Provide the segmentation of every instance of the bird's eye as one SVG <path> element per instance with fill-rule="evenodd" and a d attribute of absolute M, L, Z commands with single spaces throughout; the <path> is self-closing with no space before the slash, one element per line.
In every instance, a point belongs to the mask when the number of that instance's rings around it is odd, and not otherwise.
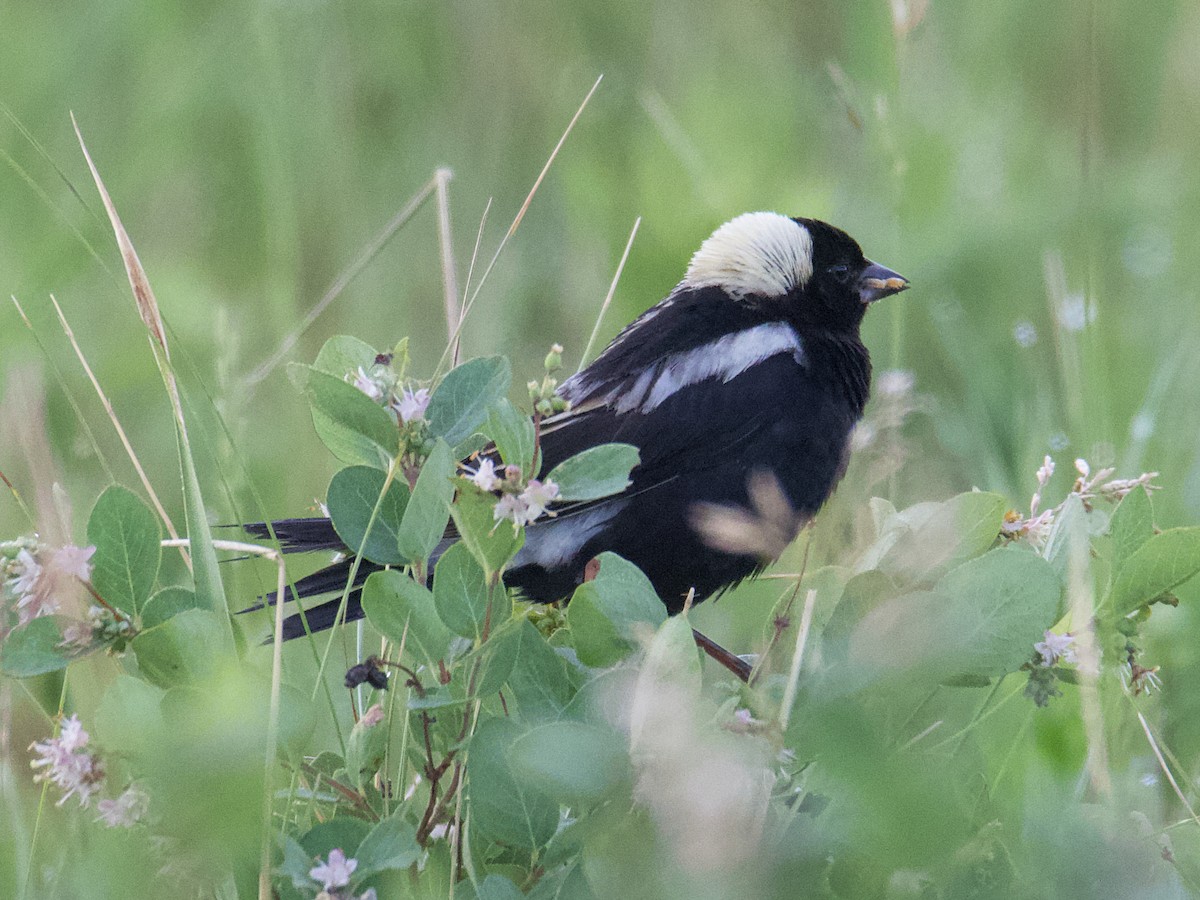
<path fill-rule="evenodd" d="M 845 264 L 838 264 L 829 268 L 829 274 L 839 281 L 844 282 L 848 280 L 850 273 L 850 267 Z"/>

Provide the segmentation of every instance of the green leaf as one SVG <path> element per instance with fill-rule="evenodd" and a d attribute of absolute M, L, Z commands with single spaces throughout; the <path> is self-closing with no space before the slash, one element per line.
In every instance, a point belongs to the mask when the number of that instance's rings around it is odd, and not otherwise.
<path fill-rule="evenodd" d="M 367 723 L 371 720 L 361 719 L 352 728 L 346 746 L 346 757 L 345 764 L 349 779 L 360 793 L 364 792 L 382 765 L 386 754 L 389 732 L 387 725 L 382 722 Z"/>
<path fill-rule="evenodd" d="M 355 858 L 359 848 L 372 828 L 364 819 L 345 817 L 338 817 L 328 821 L 317 824 L 299 839 L 301 845 L 310 858 L 320 857 L 323 861 L 327 859 L 329 852 L 334 849 L 341 849 L 347 858 Z"/>
<path fill-rule="evenodd" d="M 835 663 L 845 662 L 848 658 L 850 641 L 856 627 L 872 610 L 888 599 L 896 596 L 899 592 L 891 579 L 880 571 L 872 569 L 854 576 L 845 584 L 840 599 L 834 608 L 822 633 L 824 656 Z"/>
<path fill-rule="evenodd" d="M 361 881 L 379 872 L 390 870 L 406 869 L 421 856 L 421 850 L 417 843 L 415 829 L 399 812 L 375 825 L 362 841 L 355 855 L 358 862 L 354 879 Z"/>
<path fill-rule="evenodd" d="M 954 676 L 995 677 L 1019 669 L 1033 654 L 1033 646 L 1055 619 L 1063 584 L 1052 566 L 1031 550 L 1012 547 L 993 550 L 952 570 L 930 591 L 921 591 L 886 600 L 873 608 L 857 623 L 849 641 L 849 670 L 858 670 L 862 680 L 884 673 L 918 672 L 937 681 Z"/>
<path fill-rule="evenodd" d="M 581 662 L 591 667 L 606 667 L 617 663 L 636 647 L 639 633 L 652 634 L 667 618 L 667 609 L 642 571 L 616 554 L 605 552 L 599 556 L 600 568 L 597 577 L 577 588 L 567 608 L 567 615 L 576 652 Z"/>
<path fill-rule="evenodd" d="M 504 398 L 511 384 L 511 369 L 507 359 L 497 356 L 472 359 L 450 371 L 434 390 L 425 414 L 431 435 L 442 438 L 451 446 L 458 445 L 472 435 L 487 420 L 490 408 Z"/>
<path fill-rule="evenodd" d="M 501 718 L 489 718 L 481 721 L 470 742 L 466 767 L 473 825 L 486 839 L 531 851 L 543 846 L 556 833 L 559 817 L 559 804 L 545 795 L 518 782 L 514 776 L 508 761 L 508 750 L 523 732 L 522 727 L 512 720 Z"/>
<path fill-rule="evenodd" d="M 503 462 L 507 465 L 518 465 L 527 477 L 536 476 L 532 466 L 535 444 L 535 432 L 531 417 L 520 410 L 507 399 L 502 399 L 491 408 L 486 429 L 500 455 Z"/>
<path fill-rule="evenodd" d="M 184 610 L 202 608 L 195 592 L 181 587 L 166 587 L 152 595 L 143 606 L 141 613 L 141 626 L 143 630 L 151 628 L 166 621 Z"/>
<path fill-rule="evenodd" d="M 455 897 L 464 900 L 522 900 L 525 896 L 513 881 L 499 874 L 489 873 L 475 888 L 468 879 L 461 882 L 455 887 Z"/>
<path fill-rule="evenodd" d="M 373 627 L 391 641 L 398 649 L 403 639 L 406 652 L 436 671 L 437 662 L 446 656 L 452 636 L 437 614 L 432 593 L 405 574 L 396 570 L 386 570 L 371 574 L 364 585 L 361 602 L 366 617 Z"/>
<path fill-rule="evenodd" d="M 275 837 L 280 859 L 274 870 L 276 874 L 287 879 L 296 890 L 306 891 L 315 884 L 308 873 L 314 866 L 313 861 L 296 839 L 284 833 L 276 832 Z"/>
<path fill-rule="evenodd" d="M 1200 572 L 1200 526 L 1169 529 L 1150 537 L 1128 556 L 1123 565 L 1117 569 L 1109 597 L 1114 613 L 1122 616 L 1170 591 Z"/>
<path fill-rule="evenodd" d="M 521 643 L 521 632 L 522 620 L 510 618 L 500 624 L 499 628 L 479 650 L 484 660 L 476 690 L 477 696 L 485 696 L 496 692 L 503 688 L 514 669 Z"/>
<path fill-rule="evenodd" d="M 58 646 L 62 641 L 62 634 L 56 617 L 45 616 L 36 618 L 13 629 L 0 643 L 0 672 L 11 677 L 32 677 L 65 668 L 72 659 L 67 650 Z"/>
<path fill-rule="evenodd" d="M 1124 497 L 1112 515 L 1110 527 L 1113 543 L 1113 568 L 1119 572 L 1129 557 L 1147 541 L 1154 534 L 1152 502 L 1148 492 L 1143 487 L 1137 487 Z"/>
<path fill-rule="evenodd" d="M 345 335 L 335 335 L 326 340 L 313 363 L 313 368 L 342 380 L 347 374 L 356 373 L 359 366 L 367 370 L 375 363 L 378 351 L 356 337 Z"/>
<path fill-rule="evenodd" d="M 384 494 L 387 473 L 375 468 L 364 466 L 353 466 L 341 470 L 333 477 L 327 492 L 327 506 L 335 530 L 347 547 L 356 552 L 360 549 L 363 557 L 380 565 L 399 565 L 408 561 L 398 550 L 398 539 L 409 498 L 407 486 L 403 482 L 393 479 Z"/>
<path fill-rule="evenodd" d="M 1053 567 L 1065 585 L 1072 556 L 1080 554 L 1085 556 L 1090 553 L 1090 542 L 1087 518 L 1088 514 L 1079 495 L 1073 493 L 1066 498 L 1052 526 L 1041 554 Z"/>
<path fill-rule="evenodd" d="M 97 548 L 91 561 L 93 565 L 92 584 L 100 595 L 112 606 L 137 614 L 152 591 L 161 561 L 161 530 L 156 516 L 136 494 L 119 485 L 111 485 L 97 500 L 87 524 L 88 541 Z"/>
<path fill-rule="evenodd" d="M 624 741 L 613 729 L 574 721 L 564 720 L 535 727 L 515 740 L 507 755 L 514 773 L 519 780 L 568 805 L 601 800 L 628 777 L 630 768 Z"/>
<path fill-rule="evenodd" d="M 433 594 L 437 612 L 443 623 L 455 634 L 475 640 L 481 636 L 488 611 L 489 590 L 485 573 L 466 546 L 459 541 L 446 550 L 435 567 Z M 502 587 L 496 593 L 503 593 Z"/>
<path fill-rule="evenodd" d="M 549 645 L 529 620 L 524 620 L 519 630 L 520 642 L 515 655 L 518 661 L 508 679 L 509 686 L 520 710 L 527 722 L 559 717 L 573 696 L 574 686 L 569 676 L 566 662 Z"/>
<path fill-rule="evenodd" d="M 159 708 L 165 691 L 138 678 L 123 673 L 118 675 L 107 689 L 95 713 L 94 722 L 97 741 L 106 751 L 124 757 L 138 757 L 153 753 L 157 747 L 156 739 L 163 727 L 163 718 Z"/>
<path fill-rule="evenodd" d="M 1008 506 L 1006 498 L 998 494 L 982 492 L 967 492 L 940 503 L 922 503 L 898 513 L 886 523 L 884 534 L 856 569 L 860 571 L 876 568 L 894 578 L 909 582 L 929 584 L 953 567 L 984 552 L 996 542 Z"/>
<path fill-rule="evenodd" d="M 464 485 L 451 509 L 456 528 L 463 542 L 489 574 L 496 574 L 502 571 L 524 544 L 524 529 L 515 529 L 510 522 L 504 521 L 497 523 L 494 517 L 496 498 L 489 494 Z"/>
<path fill-rule="evenodd" d="M 131 642 L 141 673 L 153 684 L 166 688 L 182 684 L 193 684 L 210 678 L 217 669 L 223 654 L 223 635 L 218 616 L 205 608 L 181 611 L 161 624 L 141 632 Z"/>
<path fill-rule="evenodd" d="M 346 463 L 366 465 L 386 470 L 398 449 L 398 429 L 396 423 L 384 408 L 341 378 L 308 366 L 292 363 L 288 369 L 290 377 L 309 399 L 315 429 L 322 441 L 335 457 Z"/>
<path fill-rule="evenodd" d="M 404 560 L 424 563 L 444 536 L 450 513 L 450 504 L 454 495 L 453 479 L 456 463 L 446 443 L 439 439 L 423 465 L 403 515 L 398 540 L 399 552 Z"/>
<path fill-rule="evenodd" d="M 591 447 L 563 461 L 550 472 L 546 480 L 553 481 L 560 489 L 559 499 L 565 501 L 583 501 L 599 499 L 622 491 L 632 483 L 629 476 L 631 471 L 640 462 L 637 448 L 628 444 L 610 443 Z"/>
<path fill-rule="evenodd" d="M 950 637 L 956 636 L 961 649 L 955 667 L 957 673 L 981 676 L 998 676 L 1017 670 L 1031 655 L 1033 646 L 1056 619 L 1062 587 L 1052 568 L 1037 555 L 1021 548 L 1000 548 L 951 570 L 937 585 L 936 592 L 948 602 Z"/>

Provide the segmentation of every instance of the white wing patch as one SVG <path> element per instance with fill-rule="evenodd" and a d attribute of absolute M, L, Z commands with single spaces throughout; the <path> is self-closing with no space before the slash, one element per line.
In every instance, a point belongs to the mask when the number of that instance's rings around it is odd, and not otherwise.
<path fill-rule="evenodd" d="M 539 521 L 535 529 L 528 531 L 526 543 L 513 559 L 511 569 L 533 564 L 548 569 L 563 564 L 574 557 L 588 540 L 600 530 L 625 507 L 627 500 L 610 500 L 592 509 L 580 513 Z"/>
<path fill-rule="evenodd" d="M 804 285 L 813 274 L 812 237 L 805 227 L 783 215 L 767 212 L 754 212 L 741 215 L 724 224 L 706 240 L 692 258 L 683 283 L 691 287 L 721 287 L 736 300 L 751 295 L 778 297 Z"/>
<path fill-rule="evenodd" d="M 640 374 L 634 382 L 612 391 L 603 400 L 621 414 L 636 411 L 644 414 L 653 410 L 683 388 L 710 378 L 720 378 L 723 383 L 727 383 L 754 365 L 778 353 L 790 353 L 799 364 L 804 364 L 803 346 L 799 337 L 789 325 L 780 322 L 762 324 L 690 350 L 669 355 Z"/>

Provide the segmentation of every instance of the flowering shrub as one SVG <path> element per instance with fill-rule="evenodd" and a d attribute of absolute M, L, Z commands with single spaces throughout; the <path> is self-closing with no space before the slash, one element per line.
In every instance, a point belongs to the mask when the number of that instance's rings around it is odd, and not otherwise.
<path fill-rule="evenodd" d="M 644 574 L 610 553 L 564 609 L 532 607 L 505 592 L 501 575 L 522 544 L 525 527 L 567 502 L 621 491 L 638 459 L 632 447 L 605 444 L 542 473 L 537 451 L 541 418 L 563 411 L 553 391 L 554 352 L 524 411 L 509 400 L 510 364 L 500 357 L 470 360 L 431 384 L 410 379 L 402 346 L 390 354 L 340 336 L 291 376 L 310 400 L 315 431 L 345 467 L 332 478 L 325 501 L 336 531 L 357 556 L 382 566 L 362 586 L 368 651 L 354 658 L 341 696 L 324 676 L 301 688 L 296 672 L 328 657 L 336 632 L 284 653 L 278 682 L 261 665 L 277 648 L 222 642 L 226 620 L 201 583 L 164 583 L 159 521 L 132 491 L 110 486 L 94 505 L 84 547 L 51 548 L 30 537 L 0 545 L 4 637 L 0 666 L 9 677 L 34 678 L 105 650 L 114 660 L 99 704 L 59 718 L 56 733 L 30 747 L 32 773 L 57 804 L 93 808 L 95 827 L 123 826 L 144 837 L 162 896 L 210 888 L 264 857 L 266 883 L 278 898 L 450 897 L 465 898 L 648 896 L 1044 896 L 1045 830 L 1059 827 L 1023 801 L 1025 779 L 1071 803 L 1078 783 L 1099 795 L 1120 793 L 1121 768 L 1105 761 L 1133 716 L 1137 735 L 1154 733 L 1139 710 L 1153 688 L 1171 689 L 1171 671 L 1144 657 L 1142 627 L 1200 567 L 1200 528 L 1156 528 L 1150 474 L 1122 481 L 1077 460 L 1077 477 L 1062 500 L 1050 503 L 1054 463 L 1046 458 L 1027 514 L 1000 495 L 976 491 L 902 510 L 874 500 L 875 539 L 858 557 L 795 573 L 767 624 L 750 685 L 703 671 L 686 613 L 671 619 Z M 1117 896 L 1130 893 L 1132 863 L 1162 863 L 1187 884 L 1198 856 L 1160 813 L 1150 843 L 1112 821 L 1072 831 L 1072 848 Z M 756 485 L 754 510 L 709 512 L 708 527 L 739 547 L 752 537 L 770 543 L 780 511 L 768 484 Z M 1040 740 L 1065 741 L 1055 763 L 1070 777 L 1055 780 L 1035 755 L 1013 753 Z M 461 540 L 429 563 L 451 520 Z M 1161 770 L 1186 804 L 1192 790 L 1177 785 L 1163 754 Z"/>

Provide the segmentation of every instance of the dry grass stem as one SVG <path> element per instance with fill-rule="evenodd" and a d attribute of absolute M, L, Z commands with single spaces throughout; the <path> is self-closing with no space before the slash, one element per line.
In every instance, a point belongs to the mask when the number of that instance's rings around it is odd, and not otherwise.
<path fill-rule="evenodd" d="M 435 379 L 450 356 L 452 347 L 456 347 L 463 326 L 482 288 L 510 238 L 514 235 L 547 173 L 584 110 L 603 79 L 600 75 L 579 106 L 543 167 L 513 221 L 498 246 L 474 290 L 464 304 L 458 325 L 451 337 L 451 341 L 441 359 L 435 372 Z"/>
<path fill-rule="evenodd" d="M 806 593 L 806 597 L 787 683 L 781 704 L 779 720 L 781 732 L 786 732 L 795 700 L 805 647 L 812 620 L 816 596 L 816 590 L 811 589 Z"/>
<path fill-rule="evenodd" d="M 1192 819 L 1196 824 L 1200 824 L 1200 818 L 1183 792 L 1173 775 L 1163 755 L 1148 723 L 1143 714 L 1139 711 L 1137 717 L 1147 738 L 1149 744 L 1162 770 L 1180 801 L 1187 810 Z"/>
<path fill-rule="evenodd" d="M 453 176 L 449 168 L 439 168 L 435 173 L 439 247 L 443 279 L 444 301 L 447 332 L 451 336 L 452 350 L 452 365 L 458 365 L 460 346 L 459 338 L 456 334 L 461 315 L 458 298 L 457 276 L 455 271 L 448 191 L 449 183 Z"/>
<path fill-rule="evenodd" d="M 245 383 L 248 388 L 255 386 L 268 376 L 286 357 L 296 345 L 300 338 L 325 310 L 345 289 L 376 255 L 398 230 L 406 224 L 436 190 L 438 181 L 435 174 L 408 202 L 364 248 L 359 254 L 334 280 L 321 298 L 306 315 L 301 324 L 284 338 L 274 353 L 251 372 L 246 378 Z"/>
<path fill-rule="evenodd" d="M 125 432 L 109 398 L 101 386 L 81 349 L 70 324 L 53 294 L 49 296 L 58 317 L 60 324 L 82 367 L 90 381 L 132 464 L 145 491 L 172 539 L 179 540 L 179 534 L 157 495 L 146 474 L 134 449 Z M 186 549 L 187 541 L 178 545 L 184 559 L 190 567 L 190 559 Z"/>
<path fill-rule="evenodd" d="M 136 251 L 115 209 L 114 205 L 85 144 L 77 122 L 72 114 L 71 119 L 83 154 L 101 197 L 111 225 L 114 231 L 139 313 L 152 338 L 169 362 L 169 350 L 158 304 Z"/>
<path fill-rule="evenodd" d="M 590 336 L 581 356 L 579 366 L 576 371 L 580 371 L 588 361 L 592 350 L 598 337 L 603 319 L 614 297 L 615 292 L 642 220 L 640 215 L 635 221 L 629 237 L 605 298 L 600 309 Z"/>

